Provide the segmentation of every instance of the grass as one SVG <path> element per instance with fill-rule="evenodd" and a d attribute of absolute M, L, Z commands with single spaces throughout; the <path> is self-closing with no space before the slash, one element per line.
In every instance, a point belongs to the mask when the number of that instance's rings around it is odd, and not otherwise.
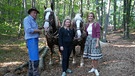
<path fill-rule="evenodd" d="M 6 62 L 17 61 L 23 61 L 27 59 L 26 56 L 27 58 L 27 49 L 26 48 L 24 39 L 16 39 L 18 38 L 12 35 L 8 35 L 4 34 L 6 35 L 0 34 L 0 63 Z"/>
<path fill-rule="evenodd" d="M 0 34 L 0 67 L 4 67 L 11 66 L 9 67 L 13 66 L 12 67 L 16 65 L 15 63 L 17 62 L 18 64 L 18 62 L 22 64 L 24 62 L 28 61 L 28 54 L 25 41 L 23 37 L 18 39 L 17 36 L 10 34 L 12 35 L 7 34 L 3 35 L 4 34 Z M 43 42 L 40 42 L 39 45 L 42 46 L 44 45 Z M 11 64 L 13 65 L 8 65 Z"/>

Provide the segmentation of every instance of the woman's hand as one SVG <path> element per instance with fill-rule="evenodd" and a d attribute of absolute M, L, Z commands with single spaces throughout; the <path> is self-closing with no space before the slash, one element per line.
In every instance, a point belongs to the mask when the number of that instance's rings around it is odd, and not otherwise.
<path fill-rule="evenodd" d="M 98 48 L 99 46 L 99 38 L 97 38 L 96 42 L 96 46 L 94 47 Z"/>
<path fill-rule="evenodd" d="M 60 50 L 63 51 L 64 49 L 64 47 L 62 46 L 60 46 Z"/>
<path fill-rule="evenodd" d="M 95 47 L 98 48 L 99 46 L 97 42 Z"/>

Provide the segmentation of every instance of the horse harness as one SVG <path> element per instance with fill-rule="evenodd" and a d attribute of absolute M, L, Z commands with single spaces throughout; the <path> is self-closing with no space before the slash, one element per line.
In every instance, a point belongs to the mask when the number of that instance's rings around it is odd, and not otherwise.
<path fill-rule="evenodd" d="M 45 31 L 45 35 L 49 38 L 58 38 L 58 32 L 56 28 L 56 31 L 54 33 L 50 33 L 50 31 Z M 44 21 L 49 23 L 49 25 L 51 25 L 51 23 L 53 23 L 54 18 L 50 19 L 45 20 L 47 19 L 44 20 Z M 50 15 L 55 13 L 52 11 L 45 11 L 47 12 L 51 12 L 51 14 Z M 50 26 L 48 28 L 52 27 L 53 29 L 53 26 Z"/>

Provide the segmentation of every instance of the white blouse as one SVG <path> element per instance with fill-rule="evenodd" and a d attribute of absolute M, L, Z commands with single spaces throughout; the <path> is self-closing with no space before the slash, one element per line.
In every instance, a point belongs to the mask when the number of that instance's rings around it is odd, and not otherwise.
<path fill-rule="evenodd" d="M 94 23 L 90 23 L 87 29 L 88 34 L 92 34 L 92 24 Z"/>

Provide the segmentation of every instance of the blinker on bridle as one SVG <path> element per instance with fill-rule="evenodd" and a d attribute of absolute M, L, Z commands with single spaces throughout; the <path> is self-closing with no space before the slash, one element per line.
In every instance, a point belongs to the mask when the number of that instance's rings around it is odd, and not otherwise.
<path fill-rule="evenodd" d="M 44 17 L 44 20 L 45 22 L 49 22 L 49 25 L 51 21 L 52 23 L 53 19 L 51 19 L 50 22 L 48 18 L 47 21 Z M 50 12 L 53 13 L 51 11 L 47 11 L 45 12 Z"/>

